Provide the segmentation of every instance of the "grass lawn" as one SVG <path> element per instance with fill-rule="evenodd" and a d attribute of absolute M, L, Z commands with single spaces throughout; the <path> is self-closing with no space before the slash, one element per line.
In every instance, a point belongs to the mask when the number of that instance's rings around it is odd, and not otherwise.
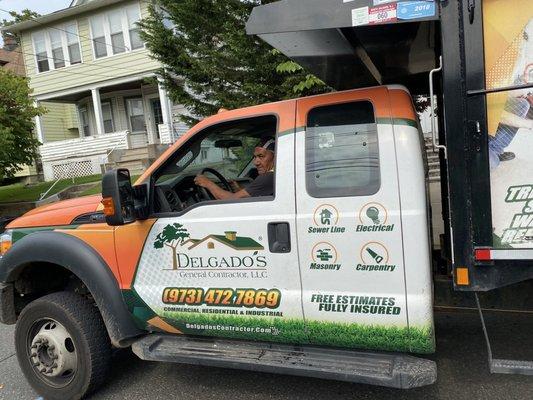
<path fill-rule="evenodd" d="M 54 182 L 45 182 L 32 185 L 14 184 L 0 187 L 0 202 L 12 202 L 35 201 L 52 186 Z M 77 178 L 71 179 L 67 179 L 59 181 L 50 192 L 47 197 L 56 193 L 57 193 L 70 186 L 101 181 L 101 175 L 92 175 L 94 176 L 89 176 Z"/>
<path fill-rule="evenodd" d="M 101 181 L 99 184 L 92 188 L 90 188 L 80 194 L 79 197 L 91 195 L 100 194 L 102 190 L 101 185 Z M 136 176 L 131 176 L 131 181 L 133 185 L 140 175 L 134 175 Z"/>

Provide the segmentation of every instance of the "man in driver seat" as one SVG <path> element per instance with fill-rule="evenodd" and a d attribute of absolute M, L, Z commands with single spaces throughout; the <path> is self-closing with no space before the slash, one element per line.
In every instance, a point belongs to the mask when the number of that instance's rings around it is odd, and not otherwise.
<path fill-rule="evenodd" d="M 235 192 L 227 191 L 221 188 L 215 183 L 205 176 L 201 175 L 196 176 L 195 180 L 195 184 L 208 190 L 217 200 L 235 199 L 265 196 L 272 196 L 274 193 L 274 183 L 275 139 L 269 139 L 262 145 L 255 148 L 253 163 L 259 174 L 257 178 L 244 189 L 240 189 Z"/>

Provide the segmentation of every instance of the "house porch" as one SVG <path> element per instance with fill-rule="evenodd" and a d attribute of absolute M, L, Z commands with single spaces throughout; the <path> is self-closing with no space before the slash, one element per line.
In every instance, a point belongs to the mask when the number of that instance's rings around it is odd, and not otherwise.
<path fill-rule="evenodd" d="M 38 137 L 42 144 L 40 152 L 45 180 L 52 180 L 76 176 L 82 176 L 101 173 L 104 167 L 110 163 L 120 161 L 120 157 L 132 158 L 137 157 L 147 165 L 147 161 L 141 159 L 175 142 L 178 137 L 186 131 L 187 127 L 178 120 L 178 116 L 184 111 L 181 107 L 173 105 L 169 99 L 165 89 L 152 76 L 150 80 L 144 78 L 128 81 L 114 82 L 94 88 L 80 88 L 79 90 L 40 98 L 35 101 L 50 104 L 71 104 L 75 106 L 77 128 L 72 132 L 73 139 L 51 141 L 47 140 L 52 134 L 43 123 L 42 118 L 38 118 L 36 122 Z M 137 151 L 128 155 L 128 151 L 133 149 Z"/>

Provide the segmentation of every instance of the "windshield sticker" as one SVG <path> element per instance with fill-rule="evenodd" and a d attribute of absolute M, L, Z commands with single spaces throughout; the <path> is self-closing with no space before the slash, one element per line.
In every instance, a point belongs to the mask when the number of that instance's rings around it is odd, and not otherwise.
<path fill-rule="evenodd" d="M 352 26 L 356 26 L 367 25 L 369 22 L 369 7 L 360 7 L 362 8 L 353 9 L 352 12 Z"/>
<path fill-rule="evenodd" d="M 431 17 L 435 16 L 436 10 L 436 6 L 434 1 L 409 1 L 407 2 L 401 2 L 397 3 L 397 15 L 398 19 L 407 20 Z"/>
<path fill-rule="evenodd" d="M 395 2 L 391 4 L 386 4 L 375 7 L 369 8 L 369 24 L 376 24 L 393 22 L 397 21 L 397 6 Z"/>
<path fill-rule="evenodd" d="M 319 135 L 319 140 L 318 145 L 319 149 L 329 148 L 333 148 L 335 143 L 335 134 L 332 132 L 327 131 L 329 132 L 320 132 Z"/>

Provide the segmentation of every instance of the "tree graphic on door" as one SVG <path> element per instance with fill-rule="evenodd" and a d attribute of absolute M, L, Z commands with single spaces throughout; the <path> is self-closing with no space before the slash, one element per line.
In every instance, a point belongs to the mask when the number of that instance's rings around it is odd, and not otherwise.
<path fill-rule="evenodd" d="M 182 225 L 178 223 L 173 223 L 175 224 L 170 224 L 164 227 L 162 232 L 158 234 L 154 243 L 154 249 L 161 249 L 166 246 L 172 250 L 173 270 L 177 270 L 179 268 L 176 251 L 177 247 L 183 245 L 187 238 L 191 238 L 186 228 Z"/>

